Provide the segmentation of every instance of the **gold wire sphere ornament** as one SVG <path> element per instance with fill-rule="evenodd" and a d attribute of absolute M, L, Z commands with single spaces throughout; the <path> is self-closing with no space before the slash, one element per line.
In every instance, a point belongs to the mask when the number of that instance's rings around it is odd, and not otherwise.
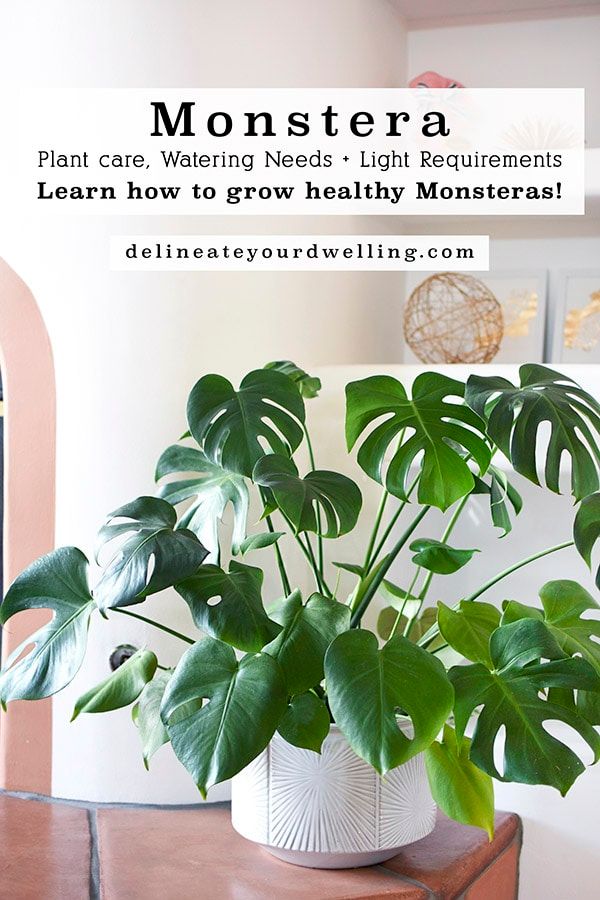
<path fill-rule="evenodd" d="M 415 355 L 424 363 L 486 363 L 491 361 L 499 350 L 504 330 L 503 314 L 501 304 L 487 286 L 473 276 L 462 273 L 443 272 L 430 276 L 413 290 L 405 306 L 403 323 L 405 339 Z"/>

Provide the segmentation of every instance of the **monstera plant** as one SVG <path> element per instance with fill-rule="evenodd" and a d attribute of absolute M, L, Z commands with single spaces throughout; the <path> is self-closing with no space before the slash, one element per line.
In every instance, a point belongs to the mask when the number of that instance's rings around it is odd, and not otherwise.
<path fill-rule="evenodd" d="M 574 544 L 588 566 L 600 531 L 600 404 L 569 378 L 539 365 L 522 365 L 518 386 L 500 377 L 471 376 L 466 383 L 433 371 L 418 375 L 411 390 L 389 375 L 370 376 L 347 385 L 346 440 L 361 469 L 382 489 L 375 521 L 360 522 L 368 539 L 364 555 L 356 562 L 330 562 L 337 554 L 324 547 L 358 526 L 362 502 L 360 489 L 348 476 L 318 468 L 305 417 L 305 403 L 318 395 L 320 383 L 290 362 L 276 362 L 245 376 L 238 390 L 223 376 L 204 375 L 193 388 L 187 406 L 188 433 L 164 452 L 157 463 L 158 495 L 140 497 L 112 512 L 98 534 L 99 579 L 91 586 L 87 558 L 75 547 L 63 547 L 37 560 L 13 582 L 0 609 L 2 624 L 24 609 L 50 609 L 54 616 L 7 659 L 0 678 L 0 702 L 44 699 L 68 686 L 83 662 L 90 617 L 125 614 L 180 638 L 184 652 L 175 668 L 163 666 L 149 647 L 120 654 L 124 664 L 78 699 L 72 717 L 131 706 L 147 766 L 153 753 L 168 741 L 202 793 L 245 768 L 269 743 L 276 732 L 289 743 L 318 753 L 333 721 L 356 753 L 382 775 L 424 751 L 432 796 L 450 817 L 493 831 L 493 779 L 554 786 L 564 795 L 585 767 L 572 748 L 549 732 L 546 723 L 560 721 L 579 733 L 597 759 L 600 748 L 600 623 L 597 600 L 571 579 L 540 585 L 538 604 L 529 597 L 510 598 L 500 608 L 484 600 L 487 590 L 524 565 Z M 450 535 L 474 496 L 487 494 L 491 521 L 505 536 L 523 504 L 507 473 L 507 461 L 519 475 L 556 493 L 561 489 L 561 464 L 567 463 L 575 509 L 573 529 L 565 521 L 565 542 L 533 554 L 498 574 L 490 558 L 488 581 L 468 596 L 453 596 L 442 578 L 468 565 L 476 550 L 453 546 Z M 136 611 L 148 596 L 173 587 L 168 603 L 186 602 L 201 636 L 183 634 Z M 315 591 L 304 597 L 291 577 L 283 546 L 300 555 Z M 281 583 L 280 596 L 264 596 L 261 562 L 273 553 Z M 388 580 L 389 569 L 405 546 L 414 554 L 400 585 Z M 432 508 L 447 514 L 445 527 L 427 537 L 421 536 Z M 363 627 L 366 611 L 377 597 L 378 634 Z M 340 591 L 340 568 L 351 573 L 356 583 L 349 596 Z M 260 502 L 259 523 L 248 526 L 251 490 Z M 502 764 L 495 749 L 500 732 L 505 731 Z M 409 717 L 411 729 L 398 728 L 398 717 Z M 430 586 L 444 602 L 431 604 Z"/>

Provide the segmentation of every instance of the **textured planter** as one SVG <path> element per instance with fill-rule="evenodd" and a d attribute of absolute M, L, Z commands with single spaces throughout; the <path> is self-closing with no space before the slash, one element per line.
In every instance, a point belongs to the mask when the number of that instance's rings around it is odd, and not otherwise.
<path fill-rule="evenodd" d="M 241 835 L 263 846 L 272 854 L 288 862 L 315 868 L 344 868 L 377 864 L 395 855 L 401 847 L 423 838 L 432 831 L 435 823 L 436 807 L 430 793 L 422 755 L 417 756 L 382 778 L 353 752 L 337 727 L 333 725 L 320 754 L 291 746 L 277 734 L 267 749 L 232 781 L 232 824 Z"/>

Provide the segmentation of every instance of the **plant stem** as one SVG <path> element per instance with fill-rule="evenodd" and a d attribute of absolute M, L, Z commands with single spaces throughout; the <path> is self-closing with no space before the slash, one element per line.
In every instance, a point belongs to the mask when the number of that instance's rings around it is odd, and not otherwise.
<path fill-rule="evenodd" d="M 450 536 L 471 494 L 467 494 L 462 498 L 452 516 L 450 519 L 441 539 L 442 543 L 446 542 Z M 425 580 L 423 586 L 419 595 L 419 599 L 423 600 L 425 599 L 430 585 L 434 575 L 434 573 L 430 571 Z"/>
<path fill-rule="evenodd" d="M 282 583 L 283 590 L 286 597 L 291 593 L 291 588 L 285 567 L 284 561 L 277 541 L 273 546 L 274 546 L 278 567 Z M 271 517 L 267 515 L 266 521 L 269 532 L 273 533 L 275 530 Z"/>
<path fill-rule="evenodd" d="M 431 507 L 423 506 L 411 524 L 407 527 L 390 552 L 387 558 L 376 574 L 369 586 L 359 605 L 352 616 L 351 623 L 351 627 L 355 627 L 359 625 L 363 615 L 373 598 L 381 582 L 400 551 L 409 539 Z"/>
<path fill-rule="evenodd" d="M 368 565 L 370 570 L 380 554 L 390 534 L 404 509 L 408 503 L 410 497 L 420 478 L 420 474 L 418 474 L 410 486 L 405 500 L 402 501 L 390 520 L 375 550 L 372 554 Z"/>
<path fill-rule="evenodd" d="M 484 584 L 482 587 L 472 594 L 465 598 L 465 602 L 469 602 L 473 601 L 501 580 L 521 568 L 531 563 L 552 553 L 556 552 L 574 545 L 574 541 L 568 541 L 532 555 L 516 563 L 504 570 Z"/>
<path fill-rule="evenodd" d="M 387 501 L 389 497 L 389 492 L 384 487 L 371 534 L 365 556 L 363 567 L 365 574 L 368 570 L 370 560 L 373 550 Z"/>
<path fill-rule="evenodd" d="M 324 564 L 323 541 L 321 533 L 321 514 L 317 503 L 316 508 L 316 514 L 318 545 L 318 566 L 320 575 L 323 576 Z M 304 423 L 303 426 L 304 433 L 306 440 L 311 470 L 314 472 L 316 468 L 315 458 L 312 443 L 306 423 Z"/>
<path fill-rule="evenodd" d="M 321 576 L 308 534 L 305 535 L 306 541 L 306 545 L 308 553 L 308 557 L 310 560 L 317 584 L 318 589 L 321 594 L 325 594 L 325 586 Z"/>
<path fill-rule="evenodd" d="M 164 625 L 142 615 L 126 609 L 115 607 L 112 611 L 135 618 L 141 621 L 151 625 L 191 645 L 197 642 L 191 638 Z"/>
<path fill-rule="evenodd" d="M 411 582 L 396 618 L 388 639 L 389 640 L 394 636 L 399 626 L 399 624 L 403 615 L 406 604 L 411 596 L 413 591 L 421 569 L 418 565 L 415 570 L 414 576 Z"/>

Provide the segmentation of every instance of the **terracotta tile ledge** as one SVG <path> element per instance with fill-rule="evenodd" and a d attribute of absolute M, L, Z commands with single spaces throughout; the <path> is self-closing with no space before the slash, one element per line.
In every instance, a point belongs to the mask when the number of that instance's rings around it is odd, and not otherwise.
<path fill-rule="evenodd" d="M 433 900 L 514 900 L 518 892 L 518 866 L 522 835 L 521 822 L 515 814 L 499 812 L 496 817 L 496 836 L 491 844 L 480 830 L 457 824 L 440 815 L 434 834 L 404 849 L 397 857 L 380 866 L 354 870 L 322 871 L 291 866 L 276 859 L 232 831 L 227 803 L 171 807 L 79 803 L 26 794 L 0 791 L 0 897 L 15 900 L 150 900 L 184 900 L 195 898 L 210 900 L 272 900 L 282 897 L 312 900 Z"/>

